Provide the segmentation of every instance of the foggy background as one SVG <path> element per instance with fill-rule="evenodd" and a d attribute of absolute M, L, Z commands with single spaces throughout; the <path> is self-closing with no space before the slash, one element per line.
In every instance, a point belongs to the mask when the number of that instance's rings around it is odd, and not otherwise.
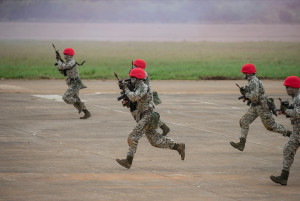
<path fill-rule="evenodd" d="M 14 21 L 47 22 L 89 22 L 112 23 L 228 23 L 300 23 L 300 0 L 47 0 L 0 0 L 0 18 L 1 22 Z"/>
<path fill-rule="evenodd" d="M 263 41 L 267 40 L 276 41 L 300 41 L 300 0 L 51 0 L 47 1 L 41 0 L 0 0 L 0 39 L 60 40 L 83 40 L 118 41 Z"/>

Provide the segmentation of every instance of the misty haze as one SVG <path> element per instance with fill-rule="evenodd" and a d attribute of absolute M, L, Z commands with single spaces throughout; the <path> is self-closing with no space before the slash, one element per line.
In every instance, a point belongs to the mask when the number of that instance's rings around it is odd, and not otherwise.
<path fill-rule="evenodd" d="M 73 1 L 69 0 L 61 1 L 54 0 L 50 1 L 32 0 L 17 1 L 11 0 L 2 0 L 0 4 L 0 40 L 7 39 L 13 40 L 17 39 L 44 40 L 85 40 L 108 41 L 234 41 L 300 41 L 300 2 L 296 0 L 245 0 L 241 1 L 235 0 L 214 1 L 194 0 L 185 1 L 175 0 L 168 0 L 162 1 L 154 0 L 104 1 L 91 0 L 87 1 L 77 0 Z"/>

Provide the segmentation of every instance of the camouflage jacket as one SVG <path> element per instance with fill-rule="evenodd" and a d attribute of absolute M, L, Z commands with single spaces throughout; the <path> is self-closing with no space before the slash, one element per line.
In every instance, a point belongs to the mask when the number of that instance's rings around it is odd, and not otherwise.
<path fill-rule="evenodd" d="M 145 71 L 146 76 L 144 80 L 146 84 L 147 85 L 148 85 L 151 90 L 150 79 L 149 74 Z"/>
<path fill-rule="evenodd" d="M 59 71 L 63 71 L 66 70 L 66 81 L 68 85 L 70 84 L 72 80 L 75 80 L 79 78 L 79 75 L 75 60 L 71 57 L 66 60 L 66 63 L 62 63 L 61 61 L 58 61 L 58 69 Z"/>
<path fill-rule="evenodd" d="M 299 131 L 300 131 L 300 90 L 293 95 L 291 106 L 295 109 L 288 109 L 284 112 L 291 118 L 292 124 L 294 124 L 296 130 Z"/>
<path fill-rule="evenodd" d="M 137 102 L 137 109 L 139 113 L 143 113 L 145 111 L 150 110 L 152 111 L 154 107 L 152 100 L 152 94 L 149 87 L 145 84 L 143 80 L 137 80 L 136 84 L 135 82 L 135 87 L 134 91 L 130 91 L 127 87 L 125 90 L 125 93 L 131 102 Z"/>
<path fill-rule="evenodd" d="M 262 83 L 255 75 L 248 77 L 248 83 L 246 87 L 244 88 L 247 88 L 245 95 L 247 99 L 248 97 L 252 103 L 260 103 L 260 101 L 266 97 L 265 94 L 264 88 Z"/>

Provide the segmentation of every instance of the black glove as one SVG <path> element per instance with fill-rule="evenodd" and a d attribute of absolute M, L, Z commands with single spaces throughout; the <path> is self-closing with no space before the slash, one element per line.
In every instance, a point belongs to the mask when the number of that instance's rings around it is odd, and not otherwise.
<path fill-rule="evenodd" d="M 246 87 L 240 87 L 240 93 L 244 95 L 246 91 L 245 88 Z"/>
<path fill-rule="evenodd" d="M 281 103 L 280 109 L 284 114 L 286 110 L 287 110 L 289 106 L 289 102 L 286 100 L 282 102 Z"/>
<path fill-rule="evenodd" d="M 58 55 L 56 55 L 56 59 L 57 61 L 60 60 L 60 56 Z"/>
<path fill-rule="evenodd" d="M 126 88 L 127 88 L 127 83 L 125 82 L 119 81 L 119 87 L 122 91 L 123 90 Z"/>

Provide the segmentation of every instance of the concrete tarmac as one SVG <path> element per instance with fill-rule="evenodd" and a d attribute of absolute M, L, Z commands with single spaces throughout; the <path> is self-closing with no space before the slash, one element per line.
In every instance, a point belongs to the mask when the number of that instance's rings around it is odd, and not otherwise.
<path fill-rule="evenodd" d="M 183 162 L 176 151 L 152 147 L 145 136 L 141 138 L 131 169 L 127 170 L 119 165 L 114 159 L 125 157 L 128 149 L 127 138 L 135 123 L 127 108 L 123 107 L 116 99 L 119 94 L 119 90 L 116 81 L 84 80 L 88 88 L 81 90 L 80 95 L 93 115 L 90 119 L 82 120 L 72 105 L 68 105 L 60 99 L 67 87 L 63 80 L 0 80 L 0 201 L 50 201 L 54 200 L 69 201 L 119 200 L 138 201 L 158 200 L 185 201 L 211 200 L 216 201 L 251 200 L 294 201 L 300 199 L 300 156 L 296 154 L 287 186 L 281 186 L 272 182 L 269 175 L 280 175 L 283 157 L 282 149 L 289 139 L 266 130 L 258 118 L 251 126 L 245 150 L 241 152 L 231 147 L 229 141 L 238 141 L 240 134 L 239 120 L 249 107 L 238 99 L 239 91 L 235 84 L 246 85 L 246 80 L 230 81 L 152 81 L 152 89 L 158 92 L 163 103 L 155 107 L 172 131 L 167 135 L 177 142 L 184 142 L 186 146 L 186 157 Z M 263 80 L 267 96 L 275 99 L 276 105 L 279 106 L 278 97 L 291 100 L 286 94 L 282 81 Z M 275 116 L 276 121 L 289 129 L 293 129 L 288 118 Z"/>

